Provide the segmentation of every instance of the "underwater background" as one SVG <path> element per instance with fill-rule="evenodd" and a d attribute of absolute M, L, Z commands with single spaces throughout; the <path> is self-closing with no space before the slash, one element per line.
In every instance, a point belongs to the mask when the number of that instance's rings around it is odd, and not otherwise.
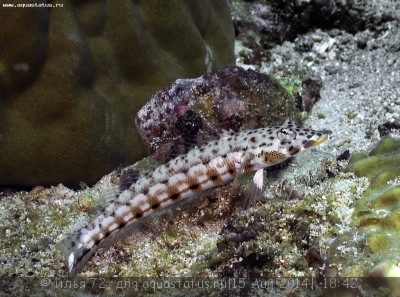
<path fill-rule="evenodd" d="M 400 60 L 400 4 L 396 1 L 270 1 L 266 0 L 196 1 L 100 1 L 57 1 L 62 7 L 5 7 L 1 1 L 0 18 L 4 24 L 0 29 L 0 276 L 63 277 L 67 275 L 65 261 L 55 246 L 61 239 L 89 222 L 97 208 L 114 194 L 126 170 L 150 171 L 153 158 L 163 162 L 175 152 L 184 153 L 186 141 L 202 144 L 212 134 L 231 129 L 237 131 L 279 124 L 290 118 L 314 129 L 332 131 L 331 138 L 321 146 L 301 154 L 285 165 L 267 172 L 268 183 L 263 200 L 248 210 L 242 210 L 243 194 L 228 184 L 209 193 L 193 206 L 167 216 L 166 220 L 155 218 L 147 230 L 124 239 L 94 256 L 79 275 L 83 277 L 111 276 L 122 277 L 237 277 L 254 278 L 283 277 L 355 277 L 400 276 Z M 388 283 L 389 291 L 398 289 L 398 283 Z M 54 5 L 55 1 L 24 1 Z M 359 289 L 345 294 L 358 297 Z"/>

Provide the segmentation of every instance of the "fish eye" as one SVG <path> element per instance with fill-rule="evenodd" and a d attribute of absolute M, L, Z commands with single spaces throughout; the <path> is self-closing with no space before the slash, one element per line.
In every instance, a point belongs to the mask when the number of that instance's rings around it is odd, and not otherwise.
<path fill-rule="evenodd" d="M 294 130 L 286 128 L 282 128 L 284 129 L 279 130 L 277 134 L 278 139 L 282 142 L 291 142 L 296 136 L 296 132 Z"/>

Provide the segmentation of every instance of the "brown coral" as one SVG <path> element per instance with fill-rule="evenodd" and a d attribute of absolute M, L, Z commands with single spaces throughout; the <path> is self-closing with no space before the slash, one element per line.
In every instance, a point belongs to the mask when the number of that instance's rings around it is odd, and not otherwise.
<path fill-rule="evenodd" d="M 0 11 L 0 18 L 7 26 L 0 27 L 0 185 L 19 185 L 30 186 L 62 183 L 75 186 L 81 181 L 92 183 L 118 166 L 130 164 L 146 155 L 133 123 L 136 112 L 155 91 L 180 77 L 192 77 L 234 63 L 233 50 L 233 29 L 227 4 L 220 0 L 194 1 L 175 0 L 167 1 L 63 1 L 63 7 L 43 8 L 5 8 Z M 27 5 L 36 1 L 25 1 Z"/>

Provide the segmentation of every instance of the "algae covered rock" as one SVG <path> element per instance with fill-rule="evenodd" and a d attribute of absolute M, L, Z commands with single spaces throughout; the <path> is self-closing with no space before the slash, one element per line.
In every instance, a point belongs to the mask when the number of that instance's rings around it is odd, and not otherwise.
<path fill-rule="evenodd" d="M 80 182 L 92 183 L 118 166 L 131 164 L 146 154 L 134 125 L 134 116 L 155 91 L 171 83 L 179 77 L 193 77 L 234 63 L 233 48 L 233 28 L 227 3 L 219 0 L 196 1 L 174 0 L 169 1 L 154 0 L 144 1 L 61 1 L 62 7 L 46 8 L 8 8 L 0 11 L 0 18 L 7 26 L 0 27 L 0 167 L 0 185 L 16 185 L 29 186 L 62 183 L 75 186 Z M 34 4 L 28 0 L 26 4 Z"/>
<path fill-rule="evenodd" d="M 150 153 L 161 159 L 168 159 L 173 155 L 184 152 L 186 143 L 193 144 L 203 144 L 209 136 L 225 130 L 238 131 L 282 123 L 288 118 L 293 118 L 295 114 L 295 101 L 285 90 L 282 86 L 269 76 L 252 70 L 244 70 L 243 68 L 230 66 L 213 73 L 208 73 L 198 78 L 192 79 L 179 79 L 171 85 L 156 93 L 151 99 L 138 113 L 136 120 L 137 128 L 148 148 Z"/>
<path fill-rule="evenodd" d="M 368 178 L 370 185 L 364 192 L 361 199 L 357 201 L 355 205 L 351 224 L 354 228 L 334 240 L 329 248 L 327 276 L 400 276 L 400 171 L 400 140 L 393 138 L 385 138 L 368 154 L 354 154 L 350 160 L 346 170 L 354 172 L 357 176 Z"/>

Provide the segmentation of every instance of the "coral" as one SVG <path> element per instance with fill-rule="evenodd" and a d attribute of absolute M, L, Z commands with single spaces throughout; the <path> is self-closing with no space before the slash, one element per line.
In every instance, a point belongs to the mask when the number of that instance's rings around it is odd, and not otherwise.
<path fill-rule="evenodd" d="M 352 156 L 346 170 L 354 172 L 357 176 L 368 178 L 370 184 L 361 197 L 355 204 L 351 223 L 352 229 L 335 239 L 330 245 L 326 276 L 399 276 L 400 250 L 400 147 L 400 140 L 395 138 L 385 138 L 368 154 L 357 153 Z M 338 251 L 348 251 L 342 254 Z"/>
<path fill-rule="evenodd" d="M 239 67 L 226 67 L 214 73 L 209 73 L 195 79 L 179 79 L 175 83 L 156 93 L 152 98 L 138 113 L 136 120 L 136 125 L 150 152 L 163 160 L 168 159 L 188 142 L 198 144 L 206 141 L 209 136 L 225 130 L 232 130 L 236 131 L 255 128 L 282 123 L 288 118 L 293 118 L 295 113 L 295 101 L 275 80 L 268 76 L 251 70 L 245 70 Z"/>
<path fill-rule="evenodd" d="M 133 122 L 136 113 L 155 91 L 171 83 L 179 77 L 193 77 L 234 63 L 233 49 L 234 33 L 227 2 L 218 0 L 196 1 L 175 0 L 167 1 L 63 1 L 63 8 L 8 8 L 0 11 L 0 18 L 8 25 L 0 28 L 0 150 L 0 185 L 34 186 L 62 183 L 75 186 L 80 182 L 93 183 L 119 165 L 128 165 L 141 158 L 146 154 Z"/>

